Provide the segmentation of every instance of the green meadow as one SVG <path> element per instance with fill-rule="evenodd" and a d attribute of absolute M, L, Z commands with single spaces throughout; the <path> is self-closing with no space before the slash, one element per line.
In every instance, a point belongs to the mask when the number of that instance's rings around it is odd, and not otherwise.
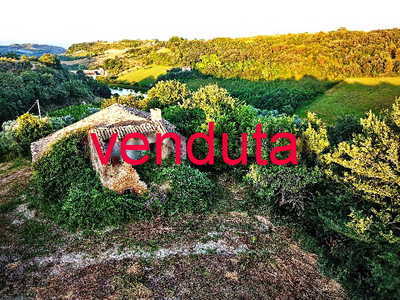
<path fill-rule="evenodd" d="M 309 111 L 315 113 L 321 118 L 330 123 L 334 122 L 335 120 L 344 115 L 350 114 L 362 117 L 364 113 L 369 111 L 378 112 L 391 106 L 396 98 L 400 96 L 400 77 L 379 77 L 377 78 L 350 78 L 343 81 L 321 95 L 314 100 L 298 108 L 296 112 L 299 116 L 304 117 Z"/>
<path fill-rule="evenodd" d="M 118 77 L 118 81 L 125 81 L 131 83 L 136 83 L 140 85 L 144 85 L 147 86 L 152 84 L 156 80 L 158 76 L 165 74 L 171 67 L 170 66 L 158 65 L 150 65 L 143 68 L 132 71 L 128 71 L 128 72 L 123 74 Z"/>

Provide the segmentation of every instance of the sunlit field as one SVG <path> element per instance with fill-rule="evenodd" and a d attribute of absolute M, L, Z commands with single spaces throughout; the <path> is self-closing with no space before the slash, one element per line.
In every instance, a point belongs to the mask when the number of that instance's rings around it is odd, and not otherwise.
<path fill-rule="evenodd" d="M 315 112 L 319 117 L 331 123 L 341 116 L 348 114 L 352 114 L 358 116 L 363 116 L 364 113 L 370 110 L 377 112 L 390 107 L 393 103 L 395 98 L 400 96 L 400 77 L 382 77 L 380 78 L 350 78 L 345 80 L 326 92 L 326 93 L 318 97 L 312 102 L 300 107 L 296 112 L 299 116 L 304 117 L 308 111 Z"/>
<path fill-rule="evenodd" d="M 148 85 L 152 83 L 156 80 L 158 76 L 165 74 L 171 67 L 167 66 L 159 65 L 150 65 L 150 66 L 126 73 L 118 77 L 119 82 L 120 81 L 127 81 L 131 83 L 137 83 L 143 85 Z"/>

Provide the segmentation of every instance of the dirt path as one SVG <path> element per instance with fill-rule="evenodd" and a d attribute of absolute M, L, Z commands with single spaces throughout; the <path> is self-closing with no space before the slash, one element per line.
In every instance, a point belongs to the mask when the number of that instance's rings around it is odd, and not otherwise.
<path fill-rule="evenodd" d="M 8 201 L 15 197 L 18 193 L 22 191 L 24 187 L 28 184 L 32 171 L 29 162 L 24 160 L 19 160 L 15 162 L 3 163 L 0 164 L 0 204 Z"/>
<path fill-rule="evenodd" d="M 342 299 L 346 297 L 339 284 L 320 274 L 317 268 L 316 256 L 301 250 L 291 238 L 292 233 L 285 227 L 274 226 L 266 216 L 250 216 L 245 213 L 235 212 L 181 217 L 177 219 L 158 218 L 151 221 L 137 222 L 89 234 L 66 232 L 30 209 L 27 203 L 1 210 L 0 221 L 0 298 L 22 296 L 43 299 L 103 299 L 153 299 L 239 299 Z M 26 178 L 29 169 L 22 167 L 0 176 L 0 182 L 8 184 L 20 176 Z M 14 196 L 8 195 L 5 197 L 12 200 Z"/>

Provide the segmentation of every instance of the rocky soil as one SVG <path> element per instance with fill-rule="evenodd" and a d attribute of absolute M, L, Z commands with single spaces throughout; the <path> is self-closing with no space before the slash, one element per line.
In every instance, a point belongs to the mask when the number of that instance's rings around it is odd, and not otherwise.
<path fill-rule="evenodd" d="M 25 203 L 24 188 L 29 182 L 30 168 L 28 163 L 17 166 L 10 164 L 0 164 L 0 298 L 12 297 L 46 299 L 189 299 L 345 299 L 346 295 L 339 284 L 318 271 L 316 255 L 304 251 L 293 241 L 291 229 L 271 224 L 269 217 L 262 215 L 250 216 L 242 212 L 229 212 L 207 215 L 195 215 L 171 219 L 158 218 L 154 220 L 130 223 L 119 227 L 93 232 L 67 232 L 55 225 Z"/>

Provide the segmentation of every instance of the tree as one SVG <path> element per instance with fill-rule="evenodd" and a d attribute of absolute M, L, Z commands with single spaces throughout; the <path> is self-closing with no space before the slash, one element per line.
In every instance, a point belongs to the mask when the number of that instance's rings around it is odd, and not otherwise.
<path fill-rule="evenodd" d="M 204 129 L 207 128 L 207 123 L 212 122 L 216 122 L 222 117 L 225 112 L 233 110 L 233 108 L 239 104 L 237 100 L 229 95 L 228 90 L 218 87 L 218 85 L 208 85 L 199 89 L 194 93 L 193 93 L 192 97 L 186 100 L 183 105 L 187 108 L 198 108 L 204 111 L 206 117 Z"/>
<path fill-rule="evenodd" d="M 167 81 L 162 81 L 158 82 L 155 86 L 148 91 L 147 98 L 148 101 L 157 101 L 161 107 L 165 107 L 171 105 L 176 105 L 181 104 L 190 96 L 190 92 L 185 84 L 175 80 L 169 80 Z"/>
<path fill-rule="evenodd" d="M 60 65 L 60 61 L 59 58 L 55 55 L 54 54 L 50 54 L 46 53 L 47 54 L 43 54 L 39 59 L 39 61 L 47 65 L 55 66 L 59 66 Z"/>
<path fill-rule="evenodd" d="M 336 177 L 341 181 L 351 185 L 361 196 L 365 204 L 362 208 L 353 210 L 350 216 L 352 221 L 347 225 L 353 229 L 363 238 L 367 240 L 375 239 L 377 235 L 381 238 L 392 243 L 400 243 L 400 97 L 394 104 L 391 111 L 387 112 L 385 117 L 381 118 L 371 112 L 365 118 L 360 120 L 362 127 L 362 133 L 356 135 L 352 141 L 340 143 L 334 152 L 324 155 L 327 164 L 338 165 L 344 169 L 343 174 Z"/>

